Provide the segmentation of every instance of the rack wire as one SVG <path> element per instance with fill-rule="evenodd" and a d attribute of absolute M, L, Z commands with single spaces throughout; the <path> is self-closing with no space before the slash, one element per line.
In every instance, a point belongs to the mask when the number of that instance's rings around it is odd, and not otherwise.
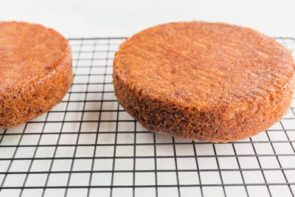
<path fill-rule="evenodd" d="M 86 196 L 115 197 L 134 196 L 147 197 L 234 196 L 295 196 L 295 120 L 294 101 L 283 119 L 264 132 L 251 138 L 233 143 L 217 144 L 179 139 L 158 134 L 146 130 L 120 107 L 115 97 L 112 82 L 112 64 L 114 53 L 125 38 L 85 38 L 81 39 L 70 39 L 73 54 L 74 80 L 72 87 L 62 101 L 49 112 L 27 123 L 11 129 L 1 129 L 0 134 L 0 197 L 18 196 L 22 197 L 47 196 L 63 197 Z M 295 38 L 278 38 L 276 39 L 292 50 L 295 46 Z"/>

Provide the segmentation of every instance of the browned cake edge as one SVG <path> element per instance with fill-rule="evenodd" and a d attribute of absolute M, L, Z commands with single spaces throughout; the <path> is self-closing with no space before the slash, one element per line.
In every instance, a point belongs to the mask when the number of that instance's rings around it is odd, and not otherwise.
<path fill-rule="evenodd" d="M 63 97 L 66 93 L 71 85 L 73 77 L 72 76 L 72 62 L 71 51 L 69 47 L 65 50 L 64 57 L 60 61 L 60 63 L 54 69 L 48 70 L 48 73 L 46 73 L 35 80 L 30 81 L 27 85 L 21 88 L 17 87 L 12 88 L 0 93 L 0 127 L 8 127 L 16 125 L 25 122 L 34 118 L 43 113 L 48 111 L 55 105 L 60 102 Z"/>
<path fill-rule="evenodd" d="M 227 142 L 246 138 L 266 129 L 271 126 L 274 122 L 279 121 L 287 109 L 290 104 L 292 97 L 294 82 L 294 77 L 283 87 L 273 92 L 268 92 L 263 98 L 259 97 L 254 100 L 242 101 L 242 103 L 234 103 L 230 106 L 215 106 L 205 111 L 192 107 L 184 106 L 180 106 L 168 100 L 160 100 L 157 98 L 153 98 L 150 94 L 146 94 L 143 90 L 136 89 L 134 85 L 129 83 L 128 80 L 124 79 L 116 69 L 116 57 L 114 63 L 113 81 L 115 92 L 119 102 L 126 110 L 129 114 L 135 118 L 145 127 L 151 130 L 166 133 L 183 138 L 196 139 L 204 141 L 217 142 Z M 235 108 L 241 104 L 249 106 L 242 111 L 236 112 Z M 229 114 L 235 114 L 231 117 Z"/>

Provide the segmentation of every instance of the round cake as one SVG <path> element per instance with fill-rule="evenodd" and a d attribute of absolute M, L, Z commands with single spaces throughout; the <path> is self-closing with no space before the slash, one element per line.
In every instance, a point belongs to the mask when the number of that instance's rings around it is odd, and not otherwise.
<path fill-rule="evenodd" d="M 294 83 L 294 63 L 291 53 L 275 40 L 249 28 L 242 27 L 220 23 L 194 22 L 180 22 L 161 25 L 147 29 L 126 40 L 120 47 L 115 56 L 113 71 L 113 81 L 116 95 L 120 104 L 136 119 L 146 128 L 156 131 L 186 138 L 217 142 L 226 142 L 246 138 L 266 129 L 281 118 L 291 102 Z"/>
<path fill-rule="evenodd" d="M 39 25 L 20 22 L 0 22 L 0 127 L 8 127 L 22 123 L 34 118 L 40 114 L 47 111 L 61 100 L 69 88 L 72 82 L 72 65 L 71 52 L 67 40 L 57 32 Z"/>

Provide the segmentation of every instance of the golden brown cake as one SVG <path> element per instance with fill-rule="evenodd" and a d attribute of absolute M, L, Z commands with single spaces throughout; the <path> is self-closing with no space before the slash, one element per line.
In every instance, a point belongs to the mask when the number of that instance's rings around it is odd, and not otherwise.
<path fill-rule="evenodd" d="M 186 138 L 217 142 L 226 142 L 246 138 L 266 129 L 280 119 L 290 104 L 294 83 L 294 62 L 290 52 L 275 40 L 249 28 L 242 27 L 220 23 L 194 22 L 182 22 L 161 25 L 147 29 L 126 40 L 120 47 L 115 56 L 113 75 L 113 81 L 117 98 L 122 106 L 145 127 L 152 130 Z"/>
<path fill-rule="evenodd" d="M 20 22 L 0 22 L 0 127 L 7 127 L 22 123 L 34 118 L 40 114 L 47 111 L 61 100 L 71 85 L 72 79 L 72 64 L 70 48 L 66 39 L 54 30 L 38 25 Z"/>

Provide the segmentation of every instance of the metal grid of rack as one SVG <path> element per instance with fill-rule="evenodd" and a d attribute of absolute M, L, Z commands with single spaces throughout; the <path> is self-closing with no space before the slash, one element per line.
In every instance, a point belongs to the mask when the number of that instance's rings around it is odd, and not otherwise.
<path fill-rule="evenodd" d="M 233 143 L 217 144 L 179 139 L 154 133 L 145 129 L 131 117 L 119 106 L 115 96 L 112 84 L 112 62 L 115 51 L 124 38 L 87 38 L 85 39 L 70 39 L 73 54 L 74 80 L 72 87 L 62 101 L 49 112 L 27 123 L 14 128 L 0 130 L 0 197 L 18 196 L 22 197 L 47 196 L 63 197 L 68 196 L 86 196 L 115 197 L 134 196 L 147 197 L 234 196 L 295 196 L 295 101 L 291 106 L 284 118 L 266 131 L 254 137 Z M 295 48 L 295 40 L 291 38 L 276 38 L 290 49 Z"/>

